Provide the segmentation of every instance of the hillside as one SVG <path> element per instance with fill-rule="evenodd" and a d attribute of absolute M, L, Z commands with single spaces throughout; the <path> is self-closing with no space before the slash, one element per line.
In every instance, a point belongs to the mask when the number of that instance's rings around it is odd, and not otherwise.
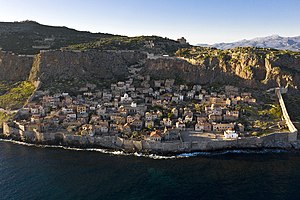
<path fill-rule="evenodd" d="M 96 41 L 80 44 L 72 45 L 63 49 L 70 50 L 85 50 L 89 49 L 106 50 L 138 50 L 156 54 L 167 54 L 174 55 L 179 48 L 190 47 L 190 44 L 181 44 L 178 42 L 167 38 L 163 38 L 158 36 L 142 36 L 134 37 L 118 36 L 114 36 L 116 37 L 101 38 Z"/>
<path fill-rule="evenodd" d="M 281 50 L 300 51 L 300 36 L 292 37 L 282 37 L 278 35 L 271 35 L 273 36 L 254 38 L 255 39 L 236 41 L 238 42 L 226 43 L 217 43 L 212 45 L 200 44 L 198 46 L 210 47 L 214 47 L 220 49 L 231 49 L 237 47 L 254 47 L 269 48 L 273 48 Z"/>
<path fill-rule="evenodd" d="M 25 21 L 21 22 L 0 22 L 0 50 L 9 51 L 19 54 L 31 55 L 38 54 L 42 50 L 53 50 L 62 48 L 66 50 L 85 50 L 89 49 L 106 50 L 140 50 L 158 54 L 174 54 L 179 48 L 188 47 L 190 45 L 183 45 L 176 41 L 166 38 L 155 36 L 148 36 L 130 37 L 99 33 L 92 33 L 84 31 L 79 31 L 65 27 L 60 27 L 43 25 L 33 21 Z"/>
<path fill-rule="evenodd" d="M 79 31 L 65 27 L 60 27 L 43 25 L 33 21 L 24 21 L 22 22 L 0 22 L 0 49 L 7 51 L 11 51 L 15 53 L 31 55 L 36 54 L 42 49 L 57 49 L 74 44 L 89 42 L 101 38 L 111 37 L 111 34 L 96 33 L 92 33 L 83 31 Z"/>

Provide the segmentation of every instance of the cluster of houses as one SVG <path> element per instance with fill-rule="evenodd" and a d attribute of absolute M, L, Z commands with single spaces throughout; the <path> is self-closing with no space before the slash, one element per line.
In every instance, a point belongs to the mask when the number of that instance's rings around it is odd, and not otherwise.
<path fill-rule="evenodd" d="M 55 131 L 64 131 L 74 134 L 84 135 L 88 134 L 92 136 L 97 135 L 118 135 L 122 137 L 133 138 L 138 135 L 143 139 L 156 140 L 154 141 L 167 140 L 179 140 L 181 131 L 212 132 L 224 134 L 224 138 L 234 138 L 238 137 L 238 132 L 244 132 L 244 126 L 238 122 L 240 115 L 237 105 L 242 103 L 249 104 L 255 104 L 256 100 L 251 96 L 251 93 L 239 93 L 238 88 L 231 86 L 226 86 L 222 93 L 210 92 L 203 89 L 201 85 L 175 85 L 174 79 L 158 80 L 151 80 L 149 76 L 140 76 L 138 82 L 134 82 L 132 78 L 126 81 L 120 81 L 111 85 L 110 89 L 97 90 L 96 85 L 91 84 L 87 84 L 86 87 L 80 89 L 80 94 L 76 96 L 65 93 L 59 93 L 51 95 L 47 92 L 43 91 L 37 91 L 36 98 L 21 109 L 18 114 L 15 123 L 22 131 L 36 131 L 40 132 Z"/>

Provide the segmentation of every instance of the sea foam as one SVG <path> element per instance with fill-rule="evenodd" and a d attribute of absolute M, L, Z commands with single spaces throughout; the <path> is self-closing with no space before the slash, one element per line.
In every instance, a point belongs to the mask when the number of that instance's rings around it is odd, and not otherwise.
<path fill-rule="evenodd" d="M 200 157 L 215 156 L 229 154 L 256 154 L 277 153 L 282 153 L 287 152 L 287 150 L 277 149 L 272 149 L 250 150 L 229 150 L 210 152 L 201 152 L 181 153 L 176 155 L 170 156 L 166 156 L 154 154 L 147 154 L 135 152 L 136 153 L 128 153 L 121 150 L 115 150 L 96 148 L 84 148 L 86 149 L 69 147 L 58 145 L 44 145 L 34 144 L 23 142 L 7 139 L 0 139 L 0 141 L 6 142 L 10 142 L 15 144 L 22 145 L 30 147 L 47 148 L 58 148 L 66 150 L 77 151 L 81 151 L 100 152 L 100 153 L 113 155 L 120 156 L 131 156 L 147 158 L 158 160 L 165 159 L 178 159 L 196 157 Z"/>

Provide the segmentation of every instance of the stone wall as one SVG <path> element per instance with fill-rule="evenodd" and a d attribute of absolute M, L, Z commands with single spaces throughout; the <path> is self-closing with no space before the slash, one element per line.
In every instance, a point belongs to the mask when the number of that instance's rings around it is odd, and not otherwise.
<path fill-rule="evenodd" d="M 252 137 L 229 140 L 220 140 L 214 139 L 189 142 L 182 142 L 178 140 L 177 141 L 165 142 L 145 140 L 141 141 L 129 140 L 115 136 L 93 136 L 87 135 L 83 136 L 68 134 L 63 132 L 41 133 L 35 131 L 33 132 L 25 132 L 4 123 L 3 128 L 2 138 L 8 138 L 20 141 L 37 144 L 62 145 L 67 147 L 88 148 L 103 148 L 123 150 L 129 152 L 165 153 L 176 153 L 200 151 L 210 151 L 230 149 L 248 149 L 271 148 L 277 148 L 286 149 L 299 148 L 300 144 L 294 141 L 290 141 L 289 133 L 284 132 L 274 133 L 261 137 Z"/>
<path fill-rule="evenodd" d="M 289 134 L 288 132 L 288 139 L 290 142 L 298 140 L 297 139 L 297 137 L 298 131 L 292 122 L 290 118 L 283 99 L 282 96 L 280 89 L 281 88 L 276 88 L 275 91 L 278 97 L 282 112 L 284 118 L 290 132 Z"/>

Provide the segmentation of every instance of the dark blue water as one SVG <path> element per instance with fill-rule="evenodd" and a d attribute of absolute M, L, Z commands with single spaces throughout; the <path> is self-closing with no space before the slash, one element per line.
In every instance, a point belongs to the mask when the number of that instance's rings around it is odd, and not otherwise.
<path fill-rule="evenodd" d="M 41 148 L 24 146 L 7 142 L 0 142 L 0 200 L 13 199 L 89 199 L 171 199 L 249 199 L 300 199 L 300 153 L 280 153 L 272 152 L 261 154 L 252 153 L 248 154 L 231 153 L 227 154 L 199 156 L 195 157 L 180 159 L 156 160 L 148 158 L 129 156 L 116 156 L 94 152 L 74 151 L 50 148 Z"/>

